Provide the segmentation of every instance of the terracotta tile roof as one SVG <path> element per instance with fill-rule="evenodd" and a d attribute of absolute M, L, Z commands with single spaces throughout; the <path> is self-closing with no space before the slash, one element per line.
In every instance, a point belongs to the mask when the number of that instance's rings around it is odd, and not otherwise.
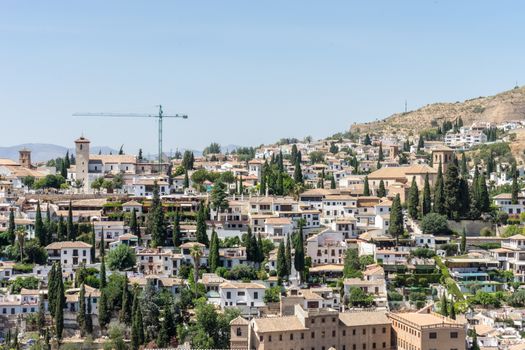
<path fill-rule="evenodd" d="M 361 312 L 345 312 L 339 313 L 339 320 L 349 327 L 369 325 L 375 325 L 390 324 L 390 321 L 387 316 L 386 312 L 378 311 L 365 311 Z"/>
<path fill-rule="evenodd" d="M 272 317 L 264 318 L 259 318 L 254 320 L 255 328 L 259 333 L 274 332 L 282 332 L 291 331 L 306 330 L 305 326 L 301 322 L 297 316 L 285 316 L 281 317 L 270 318 Z"/>
<path fill-rule="evenodd" d="M 62 242 L 55 242 L 50 244 L 46 246 L 46 249 L 51 250 L 49 249 L 56 250 L 70 248 L 89 248 L 93 247 L 89 244 L 81 241 L 64 241 Z"/>

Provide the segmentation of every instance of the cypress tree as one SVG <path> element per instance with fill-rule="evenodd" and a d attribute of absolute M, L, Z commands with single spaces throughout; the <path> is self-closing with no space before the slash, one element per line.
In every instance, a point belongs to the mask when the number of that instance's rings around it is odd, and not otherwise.
<path fill-rule="evenodd" d="M 101 237 L 99 245 L 99 253 L 100 257 L 106 256 L 105 255 L 105 243 L 104 230 L 102 226 L 101 228 Z"/>
<path fill-rule="evenodd" d="M 40 335 L 44 335 L 45 325 L 46 327 L 45 311 L 44 296 L 43 294 L 39 294 L 39 306 L 37 322 L 37 326 L 39 330 Z"/>
<path fill-rule="evenodd" d="M 472 339 L 472 345 L 470 349 L 471 350 L 480 350 L 480 348 L 477 339 L 477 334 L 474 328 Z"/>
<path fill-rule="evenodd" d="M 57 241 L 59 241 L 59 242 L 64 240 L 66 236 L 66 227 L 65 225 L 63 216 L 61 215 L 59 218 L 57 226 Z"/>
<path fill-rule="evenodd" d="M 45 246 L 46 244 L 46 237 L 47 235 L 45 231 L 44 224 L 42 219 L 42 215 L 41 210 L 40 201 L 38 201 L 37 205 L 35 221 L 35 235 L 39 242 L 40 246 Z"/>
<path fill-rule="evenodd" d="M 460 192 L 459 196 L 460 210 L 459 209 L 460 216 L 465 218 L 469 216 L 470 210 L 470 194 L 468 182 L 467 178 L 462 176 L 459 180 L 459 190 Z"/>
<path fill-rule="evenodd" d="M 369 134 L 366 134 L 365 137 L 364 141 L 364 145 L 371 145 L 372 142 L 371 141 Z"/>
<path fill-rule="evenodd" d="M 303 276 L 305 268 L 305 261 L 304 244 L 303 229 L 303 225 L 302 220 L 299 224 L 299 230 L 296 235 L 294 251 L 294 264 L 295 270 L 299 272 L 300 278 L 302 282 Z"/>
<path fill-rule="evenodd" d="M 295 168 L 293 174 L 293 178 L 296 183 L 303 183 L 303 173 L 301 169 L 301 163 L 298 158 L 295 161 Z M 283 172 L 279 172 L 280 174 Z"/>
<path fill-rule="evenodd" d="M 243 194 L 244 193 L 243 178 L 241 173 L 239 181 L 239 189 L 238 187 L 239 194 Z"/>
<path fill-rule="evenodd" d="M 285 253 L 285 246 L 284 241 L 281 241 L 279 245 L 277 257 L 276 268 L 277 276 L 282 279 L 283 278 L 288 275 L 287 274 L 287 263 Z"/>
<path fill-rule="evenodd" d="M 164 214 L 160 197 L 159 190 L 159 186 L 155 180 L 152 199 L 152 203 L 150 209 L 148 213 L 147 222 L 147 231 L 151 236 L 151 243 L 152 247 L 163 246 L 166 240 L 166 229 L 164 219 Z"/>
<path fill-rule="evenodd" d="M 98 316 L 99 324 L 101 329 L 105 329 L 110 320 L 111 315 L 110 314 L 110 309 L 108 304 L 107 293 L 105 289 L 106 288 L 100 288 L 101 294 L 98 306 Z"/>
<path fill-rule="evenodd" d="M 90 242 L 91 246 L 90 250 L 90 254 L 92 262 L 94 262 L 96 257 L 96 235 L 94 227 L 94 224 L 91 224 L 91 231 Z"/>
<path fill-rule="evenodd" d="M 431 212 L 431 194 L 429 180 L 429 176 L 426 172 L 425 179 L 423 192 L 422 205 L 421 207 L 422 215 L 423 216 Z"/>
<path fill-rule="evenodd" d="M 190 184 L 188 172 L 186 169 L 185 171 L 183 184 L 183 188 L 185 189 L 190 187 Z"/>
<path fill-rule="evenodd" d="M 124 274 L 124 281 L 122 295 L 122 307 L 119 314 L 120 323 L 121 322 L 127 325 L 130 325 L 132 320 L 132 296 L 129 290 L 128 285 L 128 279 L 127 274 Z"/>
<path fill-rule="evenodd" d="M 88 296 L 88 301 L 86 306 L 87 310 L 86 311 L 85 326 L 85 330 L 87 334 L 92 334 L 93 332 L 92 310 L 92 303 L 91 305 L 92 298 L 90 293 Z"/>
<path fill-rule="evenodd" d="M 106 276 L 105 257 L 103 254 L 101 257 L 100 277 L 100 285 L 101 289 L 105 288 L 107 284 Z"/>
<path fill-rule="evenodd" d="M 403 217 L 401 203 L 399 194 L 397 194 L 393 201 L 390 214 L 390 219 L 389 232 L 392 237 L 396 238 L 396 242 L 398 241 L 399 237 L 403 234 L 404 230 L 403 221 Z"/>
<path fill-rule="evenodd" d="M 379 146 L 378 157 L 378 163 L 384 160 L 384 156 L 382 147 L 382 143 L 381 142 Z"/>
<path fill-rule="evenodd" d="M 478 219 L 481 213 L 480 196 L 480 185 L 479 187 L 480 182 L 479 173 L 477 165 L 475 167 L 474 174 L 472 182 L 472 186 L 470 188 L 470 194 L 469 192 L 470 200 L 470 217 L 473 219 Z"/>
<path fill-rule="evenodd" d="M 423 147 L 424 149 L 424 139 L 422 135 L 420 135 L 418 140 L 417 151 L 418 153 Z"/>
<path fill-rule="evenodd" d="M 85 287 L 83 283 L 81 284 L 79 295 L 79 309 L 77 313 L 77 322 L 79 326 L 80 330 L 81 337 L 85 337 L 86 333 L 86 313 L 85 292 Z"/>
<path fill-rule="evenodd" d="M 286 240 L 285 252 L 286 266 L 287 275 L 289 276 L 291 273 L 292 268 L 292 264 L 291 245 L 290 236 L 288 233 Z"/>
<path fill-rule="evenodd" d="M 468 169 L 466 156 L 464 152 L 462 152 L 461 167 L 461 171 L 462 177 L 467 178 L 468 174 Z"/>
<path fill-rule="evenodd" d="M 465 228 L 463 228 L 462 233 L 461 239 L 460 248 L 461 253 L 466 253 L 466 232 Z"/>
<path fill-rule="evenodd" d="M 412 180 L 411 186 L 409 190 L 408 199 L 408 212 L 411 218 L 416 219 L 417 219 L 419 211 L 418 209 L 419 203 L 419 190 L 414 176 Z"/>
<path fill-rule="evenodd" d="M 449 314 L 448 300 L 447 299 L 445 295 L 445 292 L 443 292 L 441 299 L 441 314 L 444 316 L 448 316 Z"/>
<path fill-rule="evenodd" d="M 363 195 L 366 196 L 370 196 L 370 191 L 368 178 L 366 175 L 364 179 L 364 184 Z"/>
<path fill-rule="evenodd" d="M 385 187 L 384 182 L 383 180 L 380 180 L 379 185 L 379 187 L 377 191 L 377 196 L 381 198 L 386 196 L 386 191 Z"/>
<path fill-rule="evenodd" d="M 444 181 L 443 178 L 441 161 L 440 160 L 436 182 L 434 189 L 434 204 L 433 208 L 434 212 L 442 215 L 446 214 L 445 207 Z"/>
<path fill-rule="evenodd" d="M 461 196 L 460 183 L 459 179 L 458 168 L 454 162 L 448 166 L 445 176 L 444 187 L 445 202 L 444 200 L 445 207 L 445 211 L 448 218 L 456 220 L 459 219 L 461 210 Z"/>
<path fill-rule="evenodd" d="M 331 178 L 330 187 L 332 189 L 336 189 L 336 185 L 335 178 L 332 174 Z"/>
<path fill-rule="evenodd" d="M 257 244 L 257 262 L 260 264 L 264 262 L 265 256 L 264 258 L 263 245 L 261 236 L 260 232 L 258 235 Z"/>
<path fill-rule="evenodd" d="M 157 340 L 157 345 L 160 347 L 166 347 L 170 345 L 171 338 L 176 335 L 176 329 L 175 320 L 173 316 L 173 312 L 171 304 L 168 304 L 164 312 L 163 319 Z"/>
<path fill-rule="evenodd" d="M 54 317 L 56 308 L 55 306 L 56 298 L 56 290 L 57 292 L 56 284 L 57 278 L 56 273 L 57 275 L 56 268 L 56 263 L 53 263 L 50 270 L 48 274 L 48 309 L 53 317 Z"/>
<path fill-rule="evenodd" d="M 138 350 L 140 346 L 144 343 L 144 339 L 145 337 L 143 324 L 142 315 L 138 293 L 137 289 L 134 294 L 133 305 L 132 310 L 133 308 L 133 317 L 131 331 L 131 350 Z"/>
<path fill-rule="evenodd" d="M 204 203 L 201 203 L 201 205 L 199 211 L 197 215 L 196 236 L 197 242 L 204 244 L 209 247 L 209 241 L 206 230 L 207 230 L 206 220 L 206 216 L 205 212 Z"/>
<path fill-rule="evenodd" d="M 219 241 L 218 236 L 214 228 L 212 231 L 210 246 L 209 259 L 209 261 L 210 271 L 214 273 L 218 266 L 219 267 L 220 262 L 219 249 Z"/>
<path fill-rule="evenodd" d="M 48 201 L 46 212 L 46 218 L 44 226 L 45 226 L 46 236 L 46 242 L 50 243 L 53 242 L 53 235 L 56 234 L 56 228 L 55 224 L 51 219 L 50 207 L 50 203 Z"/>
<path fill-rule="evenodd" d="M 131 233 L 135 235 L 140 238 L 140 229 L 137 218 L 136 210 L 137 209 L 133 208 L 131 213 L 130 224 L 129 223 Z"/>
<path fill-rule="evenodd" d="M 66 231 L 67 233 L 66 238 L 68 241 L 72 241 L 75 240 L 75 236 L 73 220 L 72 206 L 72 202 L 70 200 L 69 204 L 68 215 L 66 226 Z"/>
<path fill-rule="evenodd" d="M 10 244 L 13 245 L 15 241 L 15 232 L 16 226 L 15 222 L 14 209 L 12 208 L 10 208 L 8 226 L 8 230 L 7 230 L 9 238 Z"/>
<path fill-rule="evenodd" d="M 56 279 L 55 285 L 56 289 L 55 300 L 55 330 L 57 338 L 61 340 L 64 325 L 63 312 L 65 305 L 65 293 L 63 281 L 62 276 L 62 271 L 60 262 L 56 265 L 55 281 Z"/>
<path fill-rule="evenodd" d="M 513 205 L 518 204 L 518 199 L 519 187 L 517 179 L 518 179 L 518 174 L 516 168 L 516 164 L 517 163 L 513 162 L 511 170 L 512 179 L 511 194 L 511 202 Z"/>
<path fill-rule="evenodd" d="M 173 243 L 175 247 L 179 247 L 181 243 L 181 236 L 182 236 L 180 224 L 180 214 L 178 210 L 177 210 L 175 214 L 174 222 L 173 227 Z"/>
<path fill-rule="evenodd" d="M 480 210 L 485 213 L 490 211 L 490 198 L 486 183 L 485 175 L 481 175 L 478 181 L 479 205 Z"/>

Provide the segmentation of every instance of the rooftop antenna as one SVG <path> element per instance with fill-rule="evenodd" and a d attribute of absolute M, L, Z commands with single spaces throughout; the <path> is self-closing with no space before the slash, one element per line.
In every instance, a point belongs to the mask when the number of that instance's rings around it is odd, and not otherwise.
<path fill-rule="evenodd" d="M 186 119 L 189 117 L 186 115 L 182 115 L 178 114 L 172 115 L 164 115 L 162 105 L 158 105 L 158 114 L 154 115 L 154 114 L 125 113 L 74 113 L 73 116 L 88 117 L 107 117 L 142 118 L 156 118 L 158 122 L 158 155 L 159 171 L 160 169 L 160 164 L 162 164 L 163 146 L 163 118 L 179 118 Z"/>

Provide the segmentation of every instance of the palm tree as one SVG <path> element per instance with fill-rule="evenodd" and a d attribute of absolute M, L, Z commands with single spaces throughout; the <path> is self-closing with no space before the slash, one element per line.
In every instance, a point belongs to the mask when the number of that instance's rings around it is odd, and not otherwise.
<path fill-rule="evenodd" d="M 84 181 L 81 179 L 77 179 L 77 181 L 76 179 L 72 185 L 72 187 L 76 189 L 78 193 L 79 189 L 80 189 L 84 187 Z"/>
<path fill-rule="evenodd" d="M 194 263 L 194 279 L 195 290 L 194 292 L 196 296 L 197 294 L 197 286 L 199 275 L 199 273 L 200 261 L 203 254 L 202 250 L 200 245 L 196 244 L 191 248 L 190 253 L 191 257 L 192 256 Z"/>
<path fill-rule="evenodd" d="M 16 230 L 16 237 L 19 245 L 20 253 L 20 260 L 22 263 L 23 259 L 23 256 L 25 244 L 25 237 L 26 233 L 23 227 L 18 227 Z"/>

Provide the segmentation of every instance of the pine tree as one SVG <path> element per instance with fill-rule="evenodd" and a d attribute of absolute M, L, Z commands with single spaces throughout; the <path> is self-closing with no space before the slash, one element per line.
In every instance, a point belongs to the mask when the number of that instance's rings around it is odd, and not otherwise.
<path fill-rule="evenodd" d="M 441 161 L 440 161 L 438 169 L 437 177 L 434 189 L 434 204 L 433 208 L 434 212 L 443 215 L 446 213 L 445 206 L 444 182 L 443 178 Z"/>
<path fill-rule="evenodd" d="M 35 236 L 38 240 L 41 247 L 46 245 L 46 237 L 47 235 L 45 231 L 44 223 L 43 223 L 41 210 L 40 201 L 38 201 L 37 206 L 35 220 Z"/>
<path fill-rule="evenodd" d="M 79 309 L 77 313 L 77 322 L 80 329 L 80 331 L 81 337 L 85 337 L 87 332 L 85 327 L 86 325 L 86 315 L 87 309 L 86 311 L 85 294 L 85 287 L 83 283 L 80 288 L 79 297 Z"/>
<path fill-rule="evenodd" d="M 214 228 L 212 231 L 210 246 L 209 257 L 209 262 L 210 270 L 211 272 L 215 272 L 217 268 L 218 268 L 220 264 L 219 247 L 219 241 L 218 236 Z"/>
<path fill-rule="evenodd" d="M 72 207 L 72 203 L 70 200 L 69 204 L 68 215 L 66 226 L 66 230 L 67 234 L 66 238 L 68 241 L 72 241 L 75 240 L 75 236 L 73 218 Z"/>
<path fill-rule="evenodd" d="M 381 198 L 386 196 L 386 191 L 385 187 L 384 182 L 383 180 L 380 180 L 379 185 L 379 187 L 377 191 L 377 196 Z"/>
<path fill-rule="evenodd" d="M 445 202 L 444 200 L 445 208 L 445 212 L 449 219 L 453 219 L 455 220 L 459 219 L 461 210 L 461 197 L 460 182 L 457 165 L 453 161 L 448 167 L 445 175 L 444 188 Z"/>
<path fill-rule="evenodd" d="M 429 180 L 429 176 L 426 172 L 425 179 L 423 193 L 422 203 L 421 208 L 422 216 L 424 216 L 429 213 L 430 213 L 432 209 L 431 204 L 431 194 Z"/>
<path fill-rule="evenodd" d="M 281 241 L 279 245 L 277 257 L 276 268 L 277 276 L 282 279 L 283 278 L 288 275 L 287 274 L 287 263 L 285 253 L 285 246 L 284 241 Z"/>
<path fill-rule="evenodd" d="M 294 250 L 294 264 L 295 270 L 299 272 L 300 279 L 303 280 L 304 276 L 303 276 L 305 268 L 305 259 L 304 244 L 303 227 L 303 223 L 301 220 L 299 223 L 299 230 L 296 235 Z"/>
<path fill-rule="evenodd" d="M 206 216 L 205 212 L 204 203 L 201 203 L 199 210 L 197 214 L 196 234 L 196 238 L 197 242 L 204 244 L 209 247 L 209 241 L 207 233 Z"/>
<path fill-rule="evenodd" d="M 418 206 L 419 208 L 419 190 L 414 176 L 412 180 L 411 186 L 409 190 L 408 199 L 408 212 L 411 218 L 416 219 L 418 218 L 419 211 Z"/>
<path fill-rule="evenodd" d="M 181 238 L 182 236 L 180 222 L 180 212 L 177 210 L 175 213 L 174 221 L 173 226 L 173 238 L 172 236 L 173 243 L 175 247 L 179 247 L 181 244 Z"/>
<path fill-rule="evenodd" d="M 396 242 L 398 241 L 399 237 L 403 234 L 404 230 L 403 221 L 403 216 L 400 198 L 399 194 L 397 194 L 393 201 L 390 214 L 390 221 L 389 232 L 392 237 L 396 238 Z"/>
<path fill-rule="evenodd" d="M 369 196 L 371 195 L 370 192 L 368 177 L 369 176 L 365 176 L 364 180 L 364 184 L 363 195 L 365 196 Z"/>
<path fill-rule="evenodd" d="M 291 246 L 290 235 L 288 234 L 286 239 L 285 252 L 286 265 L 287 275 L 290 276 L 292 269 L 292 261 Z"/>
<path fill-rule="evenodd" d="M 518 174 L 516 168 L 516 164 L 517 163 L 513 162 L 511 170 L 512 181 L 511 192 L 511 202 L 513 205 L 518 204 L 519 185 L 518 184 Z"/>

